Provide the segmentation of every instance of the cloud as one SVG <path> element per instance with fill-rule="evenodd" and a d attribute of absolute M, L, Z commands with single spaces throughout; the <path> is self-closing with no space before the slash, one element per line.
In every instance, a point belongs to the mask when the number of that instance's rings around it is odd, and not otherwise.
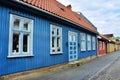
<path fill-rule="evenodd" d="M 108 33 L 114 33 L 116 37 L 117 36 L 119 35 L 120 37 L 120 27 L 119 29 L 120 25 L 120 9 L 119 4 L 120 6 L 120 1 L 118 0 L 119 1 L 109 0 L 57 0 L 60 2 L 66 5 L 71 4 L 72 6 L 72 10 L 75 11 L 81 12 L 95 25 L 98 29 L 98 30 L 101 34 Z"/>

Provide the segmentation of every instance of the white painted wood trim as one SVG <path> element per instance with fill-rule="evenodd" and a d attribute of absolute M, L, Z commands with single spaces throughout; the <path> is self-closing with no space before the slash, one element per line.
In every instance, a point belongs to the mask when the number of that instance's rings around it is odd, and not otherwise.
<path fill-rule="evenodd" d="M 33 20 L 25 17 L 17 16 L 19 15 L 10 14 L 10 21 L 9 25 L 10 23 L 9 32 L 9 41 L 8 54 L 8 58 L 13 57 L 18 57 L 29 56 L 33 56 Z M 19 54 L 16 54 L 12 52 L 13 38 L 13 33 L 14 31 L 19 32 L 20 32 L 19 43 Z M 30 37 L 27 39 L 29 39 L 28 44 L 28 52 L 23 52 L 23 34 L 27 34 L 25 33 L 29 34 Z M 23 25 L 22 27 L 24 20 L 26 20 L 30 21 L 30 26 L 28 27 L 32 28 L 30 30 L 32 31 L 27 31 L 23 30 Z M 13 22 L 15 18 L 16 20 L 16 18 L 20 19 L 20 30 L 14 29 L 13 28 Z M 29 54 L 26 54 L 27 53 Z"/>
<path fill-rule="evenodd" d="M 63 49 L 62 44 L 62 27 L 60 27 L 56 25 L 50 24 L 50 54 L 62 54 L 63 52 L 63 50 L 62 47 Z M 52 29 L 53 27 L 59 29 L 60 29 L 60 35 L 61 33 L 60 38 L 61 38 L 60 43 L 61 43 L 60 46 L 61 51 L 59 52 L 57 52 L 57 42 L 56 44 L 57 40 L 56 38 L 55 45 L 55 52 L 52 52 Z M 55 32 L 56 34 L 58 33 L 56 32 Z M 56 35 L 55 37 L 57 37 Z"/>

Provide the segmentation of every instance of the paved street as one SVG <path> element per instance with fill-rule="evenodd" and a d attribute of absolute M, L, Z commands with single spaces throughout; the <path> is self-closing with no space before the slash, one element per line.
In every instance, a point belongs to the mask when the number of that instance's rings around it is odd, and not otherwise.
<path fill-rule="evenodd" d="M 111 53 L 101 57 L 97 58 L 86 63 L 80 66 L 71 68 L 53 71 L 47 72 L 43 74 L 40 73 L 39 75 L 39 73 L 31 76 L 30 75 L 22 78 L 17 80 L 120 80 L 120 68 L 119 70 L 120 66 L 120 51 L 116 51 L 118 52 Z"/>

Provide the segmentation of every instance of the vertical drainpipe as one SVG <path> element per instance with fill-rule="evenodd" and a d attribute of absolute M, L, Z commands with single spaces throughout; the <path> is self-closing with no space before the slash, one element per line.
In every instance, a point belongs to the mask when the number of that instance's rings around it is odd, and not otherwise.
<path fill-rule="evenodd" d="M 97 36 L 97 40 L 96 38 L 97 42 L 97 57 L 99 55 L 98 48 L 98 34 Z"/>

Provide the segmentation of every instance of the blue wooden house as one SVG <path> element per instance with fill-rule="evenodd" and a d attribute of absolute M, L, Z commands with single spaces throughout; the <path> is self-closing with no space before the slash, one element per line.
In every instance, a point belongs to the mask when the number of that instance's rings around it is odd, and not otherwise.
<path fill-rule="evenodd" d="M 0 0 L 0 62 L 0 76 L 23 71 L 35 69 L 62 63 L 78 60 L 85 57 L 97 55 L 97 29 L 81 14 L 72 11 L 71 6 L 65 6 L 55 0 Z"/>

